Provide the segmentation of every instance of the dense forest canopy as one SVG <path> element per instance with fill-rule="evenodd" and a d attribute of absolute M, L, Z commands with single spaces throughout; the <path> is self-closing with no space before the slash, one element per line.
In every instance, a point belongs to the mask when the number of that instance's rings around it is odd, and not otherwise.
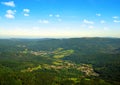
<path fill-rule="evenodd" d="M 120 39 L 118 38 L 90 38 L 84 37 L 86 38 L 78 38 L 58 39 L 0 39 L 0 85 L 120 85 L 120 81 L 119 83 L 120 77 Z"/>

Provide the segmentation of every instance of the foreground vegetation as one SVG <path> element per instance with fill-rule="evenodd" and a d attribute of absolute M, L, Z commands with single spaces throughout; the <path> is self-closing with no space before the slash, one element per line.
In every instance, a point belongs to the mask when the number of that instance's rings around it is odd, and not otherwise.
<path fill-rule="evenodd" d="M 120 39 L 114 38 L 74 38 L 72 39 L 1 39 L 0 42 L 0 85 L 120 85 L 119 78 L 120 80 Z"/>

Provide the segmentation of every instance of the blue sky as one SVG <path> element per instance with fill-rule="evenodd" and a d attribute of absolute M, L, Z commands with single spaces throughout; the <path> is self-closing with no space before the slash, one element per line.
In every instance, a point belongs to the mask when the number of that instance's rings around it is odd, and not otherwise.
<path fill-rule="evenodd" d="M 0 0 L 0 38 L 18 38 L 16 37 L 25 38 L 60 38 L 79 37 L 120 37 L 120 10 L 119 12 L 120 4 L 120 0 Z"/>

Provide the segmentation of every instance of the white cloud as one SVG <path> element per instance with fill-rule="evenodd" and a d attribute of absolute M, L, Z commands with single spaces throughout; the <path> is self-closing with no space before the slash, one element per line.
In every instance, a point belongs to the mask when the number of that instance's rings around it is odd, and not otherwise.
<path fill-rule="evenodd" d="M 36 26 L 31 28 L 34 30 L 39 30 L 41 28 L 37 26 Z"/>
<path fill-rule="evenodd" d="M 28 16 L 30 15 L 25 13 L 24 16 Z"/>
<path fill-rule="evenodd" d="M 7 10 L 6 12 L 9 14 L 15 14 L 16 10 Z"/>
<path fill-rule="evenodd" d="M 107 27 L 102 28 L 105 30 L 106 30 L 110 29 Z"/>
<path fill-rule="evenodd" d="M 23 12 L 28 13 L 31 11 L 28 9 L 23 9 Z"/>
<path fill-rule="evenodd" d="M 61 16 L 58 14 L 56 15 L 54 16 L 58 18 Z"/>
<path fill-rule="evenodd" d="M 113 16 L 112 18 L 116 19 L 120 18 L 118 16 Z"/>
<path fill-rule="evenodd" d="M 100 23 L 102 24 L 107 23 L 103 20 L 101 20 Z"/>
<path fill-rule="evenodd" d="M 101 14 L 96 14 L 96 16 L 101 16 Z"/>
<path fill-rule="evenodd" d="M 5 17 L 10 19 L 14 19 L 15 17 L 15 16 L 10 14 L 6 14 Z"/>
<path fill-rule="evenodd" d="M 93 23 L 95 22 L 91 21 L 85 19 L 82 21 L 86 24 L 95 24 Z"/>
<path fill-rule="evenodd" d="M 10 19 L 14 19 L 15 18 L 14 14 L 15 16 L 16 10 L 7 10 L 5 16 L 6 18 Z"/>
<path fill-rule="evenodd" d="M 11 1 L 7 2 L 2 2 L 2 4 L 7 6 L 14 7 L 15 7 L 15 5 L 14 1 Z"/>
<path fill-rule="evenodd" d="M 58 19 L 59 22 L 63 21 L 61 20 L 63 19 Z"/>
<path fill-rule="evenodd" d="M 29 16 L 30 9 L 23 9 L 24 15 L 25 16 Z"/>
<path fill-rule="evenodd" d="M 94 27 L 95 26 L 90 26 L 87 28 L 93 29 Z"/>
<path fill-rule="evenodd" d="M 37 22 L 44 24 L 48 24 L 50 22 L 47 20 L 40 20 Z"/>
<path fill-rule="evenodd" d="M 86 28 L 87 25 L 85 24 L 81 24 L 82 29 L 83 28 Z"/>
<path fill-rule="evenodd" d="M 54 15 L 50 14 L 49 13 L 49 17 L 52 17 Z"/>
<path fill-rule="evenodd" d="M 120 20 L 115 20 L 112 22 L 119 23 L 120 23 Z"/>

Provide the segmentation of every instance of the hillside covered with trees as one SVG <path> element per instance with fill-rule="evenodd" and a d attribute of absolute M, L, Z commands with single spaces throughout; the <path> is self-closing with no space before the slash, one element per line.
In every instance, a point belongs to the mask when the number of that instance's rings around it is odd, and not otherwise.
<path fill-rule="evenodd" d="M 118 38 L 71 38 L 67 39 L 0 39 L 0 85 L 120 85 L 120 39 Z"/>

